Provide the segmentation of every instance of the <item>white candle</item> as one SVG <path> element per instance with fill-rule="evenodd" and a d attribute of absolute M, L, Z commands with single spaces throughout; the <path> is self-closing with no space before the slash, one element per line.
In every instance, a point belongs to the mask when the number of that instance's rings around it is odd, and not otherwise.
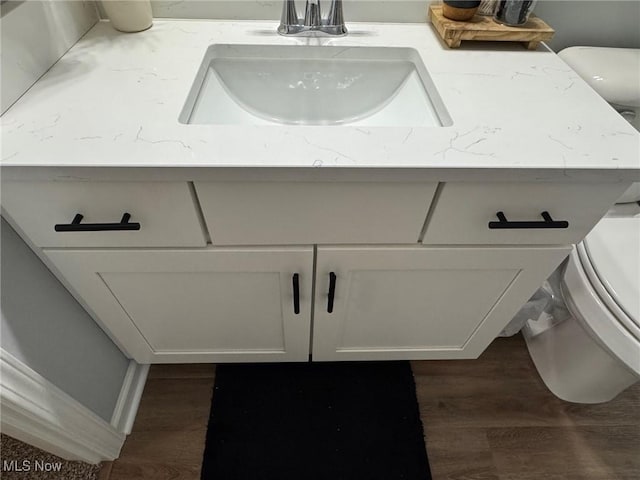
<path fill-rule="evenodd" d="M 137 32 L 145 30 L 151 27 L 152 23 L 152 13 L 150 0 L 102 0 L 102 4 L 113 28 L 123 32 Z"/>

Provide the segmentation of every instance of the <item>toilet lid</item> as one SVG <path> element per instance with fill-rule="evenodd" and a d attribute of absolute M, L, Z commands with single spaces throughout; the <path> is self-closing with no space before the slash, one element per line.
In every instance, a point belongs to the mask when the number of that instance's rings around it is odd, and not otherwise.
<path fill-rule="evenodd" d="M 588 255 L 589 261 L 599 280 L 611 297 L 602 299 L 615 313 L 619 308 L 634 323 L 636 327 L 640 327 L 640 213 L 634 216 L 616 217 L 606 217 L 600 221 L 583 242 Z"/>

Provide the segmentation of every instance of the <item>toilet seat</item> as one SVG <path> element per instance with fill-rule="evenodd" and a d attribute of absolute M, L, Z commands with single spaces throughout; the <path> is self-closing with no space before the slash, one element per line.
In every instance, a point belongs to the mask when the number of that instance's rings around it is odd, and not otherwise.
<path fill-rule="evenodd" d="M 640 292 L 640 279 L 633 272 L 633 268 L 640 276 L 640 267 L 637 262 L 625 262 L 624 259 L 640 258 L 637 242 L 627 242 L 622 234 L 639 235 L 640 218 L 627 217 L 612 223 L 610 218 L 603 219 L 581 244 L 572 251 L 562 282 L 562 292 L 568 306 L 576 319 L 592 337 L 636 374 L 640 376 L 640 325 L 638 313 L 639 300 L 636 292 Z M 623 285 L 625 281 L 621 271 L 632 272 L 627 284 Z M 605 244 L 600 243 L 603 238 L 607 239 Z"/>
<path fill-rule="evenodd" d="M 606 304 L 619 320 L 640 340 L 640 216 L 636 217 L 607 217 L 600 221 L 592 231 L 584 240 L 578 252 L 586 272 L 592 284 Z"/>
<path fill-rule="evenodd" d="M 624 328 L 640 343 L 640 329 L 634 321 L 625 312 L 617 302 L 615 297 L 611 296 L 605 285 L 600 279 L 591 262 L 584 244 L 580 244 L 576 248 L 577 255 L 590 287 L 599 300 L 612 316 L 612 321 L 618 322 Z M 591 317 L 583 319 L 588 323 Z"/>

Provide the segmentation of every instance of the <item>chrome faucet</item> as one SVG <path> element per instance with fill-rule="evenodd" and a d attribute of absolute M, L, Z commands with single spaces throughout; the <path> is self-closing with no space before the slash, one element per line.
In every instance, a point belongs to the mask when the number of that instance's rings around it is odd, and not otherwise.
<path fill-rule="evenodd" d="M 344 21 L 342 5 L 342 0 L 331 0 L 329 12 L 325 19 L 322 18 L 320 6 L 320 0 L 307 0 L 306 5 L 304 18 L 299 18 L 296 9 L 295 0 L 284 0 L 281 21 L 277 31 L 281 35 L 304 36 L 343 36 L 347 34 L 347 30 Z"/>

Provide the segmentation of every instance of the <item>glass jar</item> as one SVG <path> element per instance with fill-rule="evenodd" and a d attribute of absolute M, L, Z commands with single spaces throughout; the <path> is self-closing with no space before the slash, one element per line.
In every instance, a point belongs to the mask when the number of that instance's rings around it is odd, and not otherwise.
<path fill-rule="evenodd" d="M 498 0 L 482 0 L 479 7 L 477 12 L 479 15 L 492 16 L 494 15 L 497 6 Z"/>
<path fill-rule="evenodd" d="M 519 26 L 525 24 L 528 20 L 537 0 L 499 0 L 495 14 L 494 19 L 496 22 L 510 26 Z"/>

